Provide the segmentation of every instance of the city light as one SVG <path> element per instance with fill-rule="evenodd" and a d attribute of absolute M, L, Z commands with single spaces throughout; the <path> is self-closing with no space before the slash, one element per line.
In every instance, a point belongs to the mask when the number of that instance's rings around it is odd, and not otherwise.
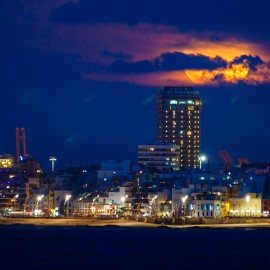
<path fill-rule="evenodd" d="M 183 197 L 182 199 L 183 205 L 185 203 L 188 197 L 188 195 L 187 195 Z"/>
<path fill-rule="evenodd" d="M 44 195 L 41 195 L 37 196 L 37 202 L 39 202 L 43 199 Z"/>
<path fill-rule="evenodd" d="M 256 173 L 248 169 L 245 176 L 236 172 L 242 165 L 236 166 L 232 172 L 220 168 L 216 172 L 209 167 L 207 171 L 201 171 L 203 163 L 208 160 L 207 156 L 200 154 L 200 127 L 198 123 L 200 107 L 193 116 L 193 109 L 184 117 L 186 110 L 176 106 L 182 106 L 184 109 L 186 105 L 201 105 L 201 97 L 190 88 L 191 94 L 197 96 L 195 101 L 180 97 L 176 105 L 174 98 L 169 106 L 166 96 L 162 100 L 167 107 L 166 112 L 172 118 L 166 119 L 160 119 L 160 124 L 164 123 L 166 134 L 161 132 L 160 136 L 171 141 L 145 145 L 139 145 L 138 150 L 139 155 L 138 166 L 131 166 L 132 162 L 127 163 L 116 160 L 110 160 L 106 163 L 94 167 L 86 165 L 76 168 L 61 169 L 57 175 L 53 174 L 43 175 L 39 166 L 34 168 L 31 176 L 24 183 L 25 194 L 21 189 L 21 185 L 17 185 L 18 177 L 16 170 L 4 170 L 9 173 L 3 185 L 4 189 L 0 195 L 3 202 L 8 201 L 6 209 L 11 209 L 9 215 L 15 215 L 19 210 L 25 214 L 35 216 L 91 216 L 100 217 L 104 215 L 114 219 L 120 214 L 133 216 L 177 218 L 181 216 L 199 218 L 215 218 L 235 216 L 244 217 L 256 217 L 261 215 L 261 209 L 269 210 L 263 203 L 262 194 L 247 193 L 243 196 L 238 190 L 242 191 L 241 185 L 250 188 L 257 180 Z M 222 161 L 226 161 L 225 164 L 235 164 L 225 150 L 220 150 Z M 49 158 L 52 165 L 52 172 L 54 172 L 54 165 L 57 159 L 54 155 Z M 27 174 L 27 167 L 22 167 L 18 172 Z M 182 90 L 182 88 L 168 89 L 177 95 L 175 91 Z M 215 186 L 215 182 L 225 181 L 221 186 Z M 92 186 L 96 177 L 98 181 L 98 186 Z M 73 191 L 76 196 L 73 201 L 71 195 Z M 130 178 L 129 172 L 133 172 L 133 178 Z M 201 181 L 201 186 L 197 185 L 197 180 Z M 20 161 L 20 166 L 27 165 Z M 233 189 L 232 184 L 239 186 Z M 164 110 L 161 105 L 160 112 Z M 184 179 L 183 183 L 178 179 Z M 173 185 L 175 192 L 171 190 Z M 169 130 L 171 126 L 174 130 Z M 211 180 L 211 185 L 207 186 Z M 40 194 L 41 190 L 45 194 Z"/>
<path fill-rule="evenodd" d="M 41 203 L 42 205 L 42 200 L 44 196 L 43 193 L 42 195 L 38 195 L 37 198 L 37 204 L 36 202 L 37 206 L 35 207 L 37 207 L 34 211 L 35 215 L 37 216 L 41 215 L 42 211 L 42 207 Z"/>
<path fill-rule="evenodd" d="M 51 161 L 52 165 L 52 172 L 54 172 L 54 162 L 57 161 L 57 158 L 53 156 L 48 159 Z"/>
<path fill-rule="evenodd" d="M 198 157 L 199 159 L 199 167 L 201 170 L 202 166 L 202 161 L 205 161 L 206 160 L 206 156 L 202 155 Z"/>
<path fill-rule="evenodd" d="M 66 201 L 70 200 L 71 196 L 70 194 L 66 194 L 65 198 L 65 202 L 68 202 Z"/>
<path fill-rule="evenodd" d="M 200 156 L 200 160 L 203 161 L 207 160 L 206 159 L 206 156 Z"/>

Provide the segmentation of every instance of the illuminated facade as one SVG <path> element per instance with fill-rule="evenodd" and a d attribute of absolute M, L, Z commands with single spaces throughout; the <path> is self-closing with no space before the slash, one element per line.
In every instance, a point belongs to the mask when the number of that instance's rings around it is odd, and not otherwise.
<path fill-rule="evenodd" d="M 14 158 L 11 156 L 0 156 L 0 168 L 12 168 L 14 164 Z"/>
<path fill-rule="evenodd" d="M 143 166 L 153 169 L 165 171 L 163 170 L 178 170 L 179 168 L 179 164 L 180 146 L 178 145 L 163 143 L 159 143 L 161 144 L 145 145 L 139 145 L 138 148 L 138 163 Z"/>
<path fill-rule="evenodd" d="M 255 193 L 248 193 L 245 197 L 237 198 L 230 198 L 230 208 L 229 215 L 235 217 L 260 217 L 261 215 L 261 207 L 262 199 Z"/>
<path fill-rule="evenodd" d="M 189 167 L 194 167 L 198 168 L 200 164 L 199 158 L 200 154 L 200 147 L 201 135 L 200 131 L 201 127 L 201 119 L 202 101 L 198 91 L 196 91 L 191 87 L 165 87 L 164 90 L 159 93 L 156 98 L 156 138 L 157 142 L 162 142 L 175 144 L 180 146 L 179 165 L 180 168 Z"/>
<path fill-rule="evenodd" d="M 192 217 L 205 218 L 220 218 L 224 216 L 224 212 L 223 210 L 225 207 L 225 203 L 220 201 L 221 200 L 214 200 L 208 199 L 210 200 L 197 200 L 189 201 L 188 206 L 188 215 Z"/>

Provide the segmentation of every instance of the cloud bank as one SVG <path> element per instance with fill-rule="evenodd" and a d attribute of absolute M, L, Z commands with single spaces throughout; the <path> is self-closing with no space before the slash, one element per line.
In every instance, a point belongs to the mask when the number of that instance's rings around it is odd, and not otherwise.
<path fill-rule="evenodd" d="M 72 56 L 76 55 L 75 74 L 80 73 L 83 79 L 90 80 L 113 81 L 121 81 L 135 83 L 143 85 L 185 84 L 214 85 L 243 83 L 253 85 L 269 83 L 269 65 L 270 59 L 269 52 L 268 32 L 264 32 L 263 38 L 260 38 L 260 31 L 264 31 L 267 18 L 263 16 L 253 20 L 255 10 L 260 11 L 260 15 L 264 14 L 267 4 L 265 0 L 253 7 L 249 1 L 231 1 L 230 5 L 224 0 L 219 1 L 219 7 L 227 16 L 221 16 L 213 0 L 207 1 L 192 0 L 187 3 L 175 0 L 163 1 L 115 1 L 103 0 L 102 2 L 95 0 L 90 1 L 82 0 L 35 1 L 23 0 L 20 8 L 16 9 L 13 4 L 5 4 L 13 6 L 14 13 L 16 18 L 20 17 L 20 31 L 17 30 L 20 41 L 24 46 L 49 54 Z M 250 35 L 245 35 L 243 29 L 249 29 Z M 253 25 L 260 26 L 257 31 L 252 30 Z M 6 41 L 10 37 L 6 32 Z M 238 26 L 244 24 L 244 28 Z"/>

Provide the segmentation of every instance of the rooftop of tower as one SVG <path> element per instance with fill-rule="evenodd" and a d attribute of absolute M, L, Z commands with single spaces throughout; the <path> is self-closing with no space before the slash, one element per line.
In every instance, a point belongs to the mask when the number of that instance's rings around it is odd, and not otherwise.
<path fill-rule="evenodd" d="M 177 96 L 199 96 L 199 91 L 194 89 L 193 87 L 185 86 L 165 86 L 163 90 L 158 93 L 165 96 L 165 95 L 172 96 L 176 95 Z"/>

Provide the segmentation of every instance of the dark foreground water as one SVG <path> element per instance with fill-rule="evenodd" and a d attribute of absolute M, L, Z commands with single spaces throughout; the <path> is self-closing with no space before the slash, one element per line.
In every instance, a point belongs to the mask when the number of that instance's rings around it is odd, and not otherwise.
<path fill-rule="evenodd" d="M 15 270 L 33 269 L 37 270 L 46 269 L 66 270 L 71 269 L 128 269 L 228 269 L 270 269 L 270 229 L 199 229 L 140 228 L 106 227 L 47 227 L 25 226 L 0 226 L 0 270 L 17 269 Z"/>

